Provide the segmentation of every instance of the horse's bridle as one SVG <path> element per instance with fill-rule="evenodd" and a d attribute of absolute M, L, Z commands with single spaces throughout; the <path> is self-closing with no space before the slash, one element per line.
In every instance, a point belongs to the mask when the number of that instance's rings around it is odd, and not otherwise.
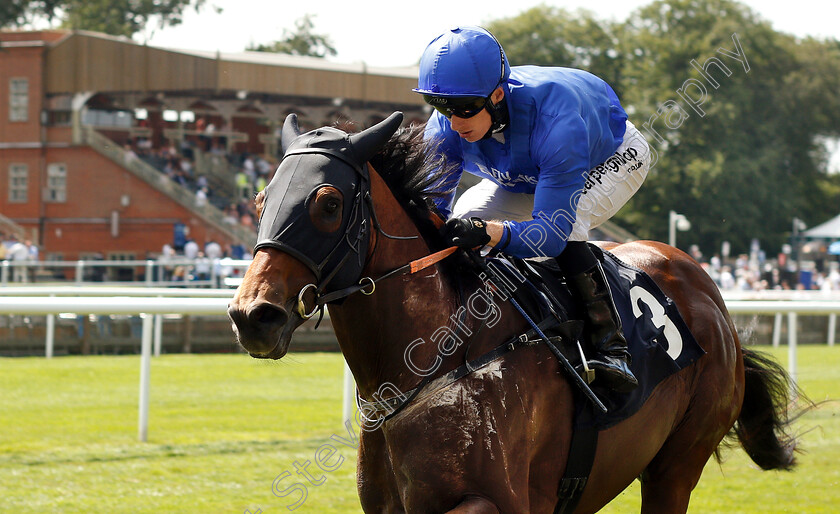
<path fill-rule="evenodd" d="M 346 216 L 342 216 L 342 225 L 337 232 L 341 234 L 330 250 L 317 259 L 299 247 L 302 243 L 311 243 L 312 235 L 301 234 L 301 225 L 305 231 L 307 222 L 305 209 L 276 226 L 268 226 L 268 232 L 264 231 L 263 222 L 271 224 L 271 220 L 264 220 L 267 205 L 263 207 L 260 223 L 260 239 L 254 247 L 255 251 L 264 248 L 274 248 L 290 255 L 305 265 L 315 275 L 315 282 L 305 285 L 297 294 L 296 312 L 303 319 L 309 319 L 319 312 L 323 315 L 323 309 L 326 304 L 337 302 L 359 291 L 367 295 L 373 294 L 377 283 L 390 277 L 420 271 L 455 252 L 456 248 L 450 248 L 404 265 L 384 274 L 377 278 L 360 277 L 367 260 L 372 229 L 387 238 L 402 240 L 416 239 L 420 236 L 396 236 L 386 233 L 380 225 L 370 193 L 370 163 L 356 163 L 346 148 L 346 140 L 337 137 L 334 132 L 316 130 L 309 140 L 299 145 L 291 145 L 284 154 L 283 162 L 290 157 L 310 154 L 321 155 L 332 161 L 337 160 L 353 169 L 355 181 L 341 175 L 341 171 L 332 167 L 332 162 L 325 165 L 321 171 L 339 175 L 327 177 L 329 184 L 314 180 L 304 203 L 308 203 L 319 188 L 326 186 L 336 187 L 345 198 L 353 198 Z M 286 172 L 293 174 L 288 179 L 287 189 L 281 190 L 283 199 L 300 171 L 294 163 L 290 163 Z M 311 310 L 306 307 L 305 296 L 311 291 L 315 296 L 315 303 Z M 299 178 L 305 181 L 309 176 L 304 171 Z M 329 285 L 339 283 L 334 290 L 328 290 Z M 346 245 L 346 252 L 342 255 L 338 252 Z M 274 187 L 274 179 L 269 187 Z M 267 190 L 266 203 L 269 198 Z M 370 250 L 371 255 L 376 248 Z"/>

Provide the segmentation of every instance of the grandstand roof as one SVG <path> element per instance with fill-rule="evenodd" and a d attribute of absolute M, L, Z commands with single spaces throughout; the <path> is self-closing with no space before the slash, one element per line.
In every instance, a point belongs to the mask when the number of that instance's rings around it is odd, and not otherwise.
<path fill-rule="evenodd" d="M 417 67 L 368 67 L 365 63 L 337 63 L 322 59 L 261 52 L 228 53 L 162 48 L 139 44 L 127 38 L 83 31 L 51 30 L 32 32 L 2 33 L 3 44 L 46 46 L 45 92 L 50 95 L 90 91 L 105 93 L 157 92 L 238 91 L 288 97 L 335 99 L 364 102 L 387 102 L 393 105 L 422 106 L 422 98 L 410 90 L 416 86 Z"/>

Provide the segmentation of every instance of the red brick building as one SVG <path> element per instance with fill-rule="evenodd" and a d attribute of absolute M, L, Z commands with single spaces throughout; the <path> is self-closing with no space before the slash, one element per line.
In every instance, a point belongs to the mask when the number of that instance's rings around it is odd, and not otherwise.
<path fill-rule="evenodd" d="M 172 242 L 176 226 L 184 226 L 199 244 L 213 239 L 223 244 L 253 245 L 255 230 L 229 222 L 217 206 L 197 200 L 194 190 L 178 185 L 158 169 L 124 150 L 126 144 L 144 140 L 153 148 L 189 146 L 193 155 L 194 172 L 209 176 L 218 192 L 232 193 L 237 164 L 230 158 L 247 152 L 275 163 L 278 149 L 275 134 L 288 112 L 297 112 L 305 129 L 347 118 L 365 127 L 398 109 L 406 112 L 409 121 L 424 121 L 427 115 L 420 98 L 409 90 L 416 84 L 416 69 L 380 70 L 275 54 L 224 54 L 175 51 L 139 45 L 129 40 L 91 33 L 63 31 L 37 31 L 0 33 L 0 233 L 21 231 L 41 248 L 41 258 L 72 260 L 97 252 L 107 259 L 142 259 L 159 252 L 164 244 Z M 208 133 L 226 157 L 210 156 Z"/>

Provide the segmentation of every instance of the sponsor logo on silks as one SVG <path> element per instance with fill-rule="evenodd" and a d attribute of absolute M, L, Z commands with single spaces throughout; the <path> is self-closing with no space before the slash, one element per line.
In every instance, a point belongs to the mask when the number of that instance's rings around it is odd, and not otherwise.
<path fill-rule="evenodd" d="M 584 186 L 583 194 L 585 194 L 597 184 L 601 184 L 603 178 L 608 172 L 619 173 L 621 167 L 633 162 L 631 166 L 626 167 L 626 171 L 630 173 L 640 168 L 642 164 L 637 158 L 639 154 L 638 150 L 632 147 L 622 152 L 616 152 L 605 161 L 588 172 Z"/>
<path fill-rule="evenodd" d="M 533 185 L 536 185 L 538 181 L 537 177 L 520 174 L 516 174 L 512 176 L 510 171 L 505 171 L 503 172 L 492 168 L 488 168 L 480 164 L 475 164 L 480 172 L 492 178 L 494 181 L 503 186 L 513 187 L 520 183 L 525 183 Z"/>

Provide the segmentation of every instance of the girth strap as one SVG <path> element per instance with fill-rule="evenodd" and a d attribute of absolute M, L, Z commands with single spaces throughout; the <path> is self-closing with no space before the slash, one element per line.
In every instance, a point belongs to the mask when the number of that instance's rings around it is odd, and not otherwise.
<path fill-rule="evenodd" d="M 567 457 L 566 468 L 564 475 L 560 482 L 558 489 L 558 503 L 555 508 L 554 514 L 567 514 L 573 512 L 579 503 L 590 475 L 597 447 L 598 431 L 594 426 L 589 425 L 584 427 L 575 427 L 573 431 L 569 453 Z"/>

